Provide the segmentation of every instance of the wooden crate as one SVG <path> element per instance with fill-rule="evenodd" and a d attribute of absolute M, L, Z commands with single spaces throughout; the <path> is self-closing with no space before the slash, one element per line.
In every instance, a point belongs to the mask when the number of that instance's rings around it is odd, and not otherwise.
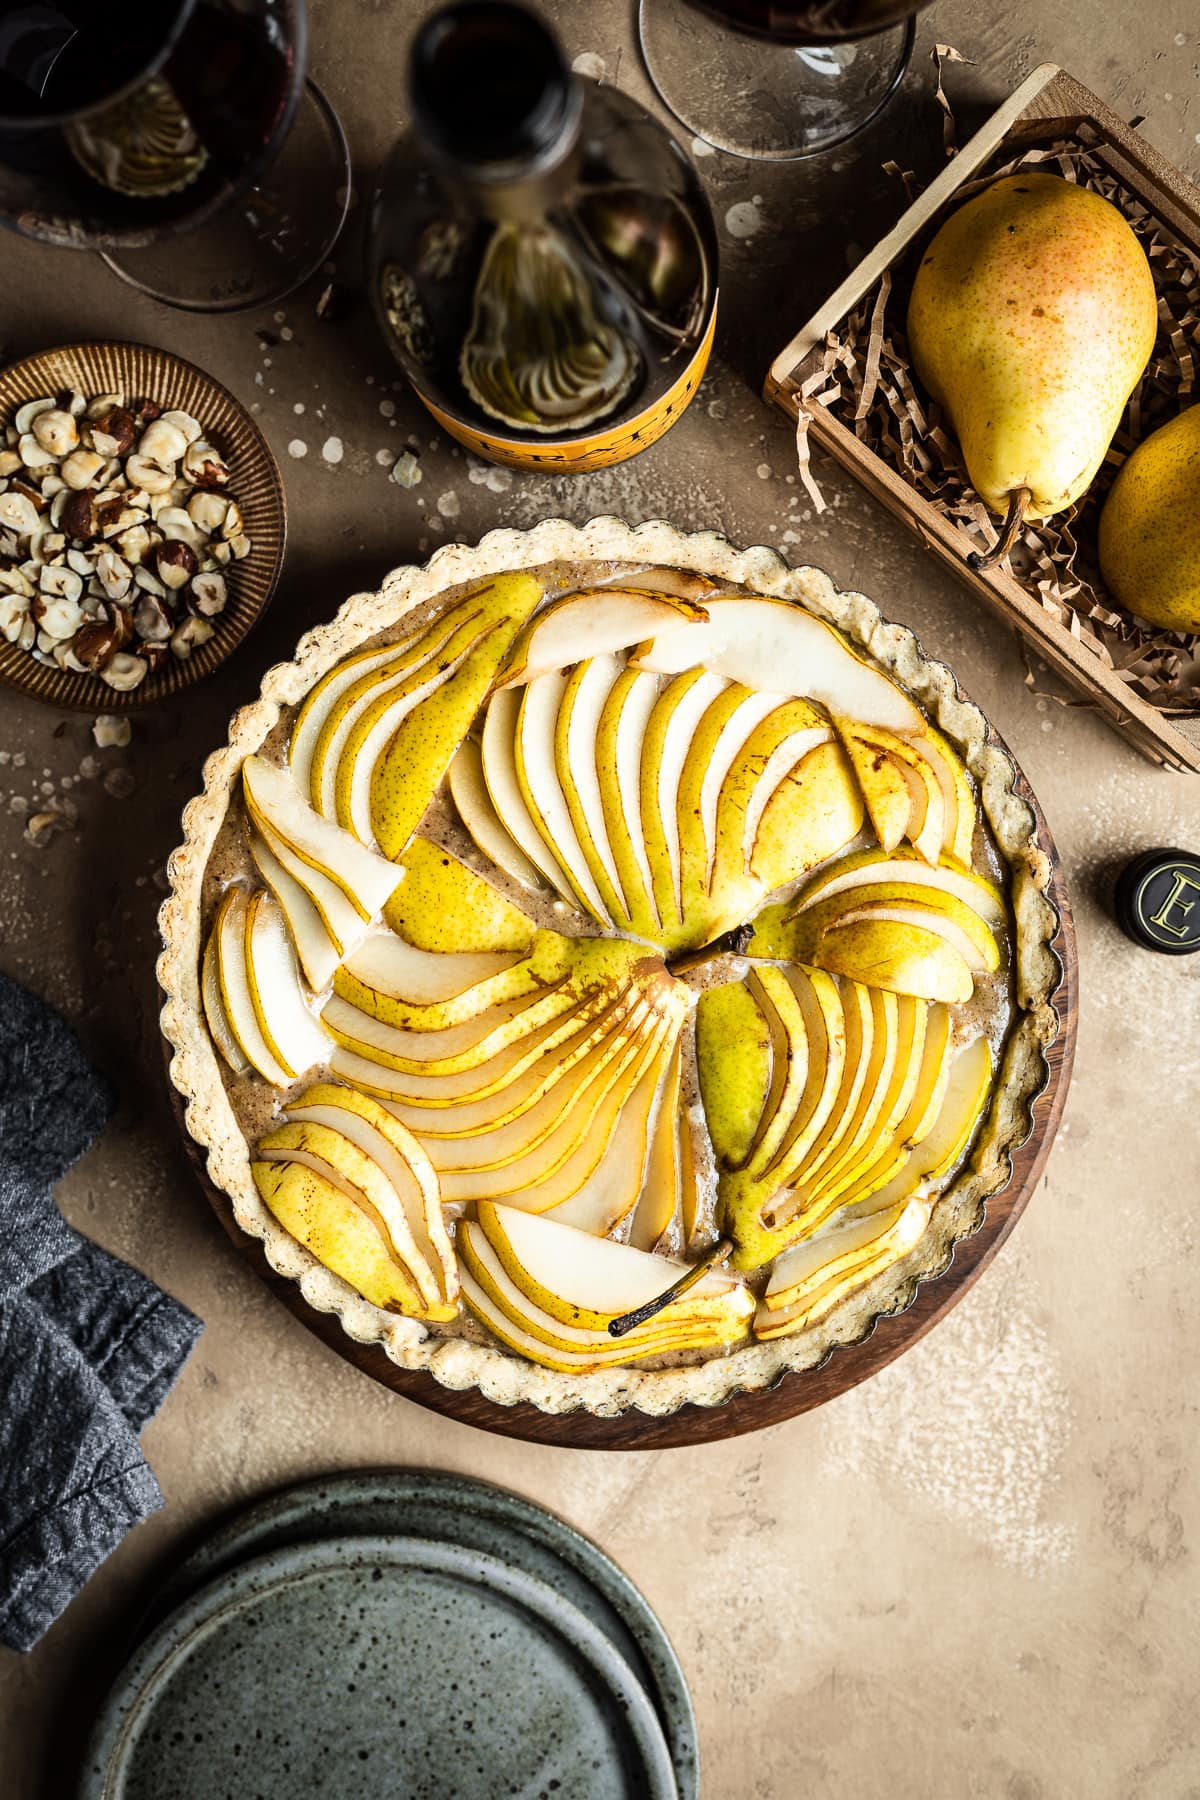
<path fill-rule="evenodd" d="M 772 365 L 765 386 L 765 396 L 798 418 L 803 383 L 819 364 L 826 334 L 845 319 L 929 226 L 935 214 L 1000 150 L 1013 154 L 1050 140 L 1074 139 L 1099 159 L 1200 260 L 1200 191 L 1087 89 L 1055 65 L 1042 65 L 992 116 L 792 340 Z M 828 408 L 806 404 L 811 439 L 832 454 L 933 552 L 1028 641 L 1034 653 L 1068 684 L 1096 705 L 1136 748 L 1155 762 L 1200 773 L 1200 716 L 1173 720 L 1137 694 L 1077 639 L 1004 566 L 977 573 L 966 564 L 969 553 L 978 547 L 968 534 L 942 515 Z"/>

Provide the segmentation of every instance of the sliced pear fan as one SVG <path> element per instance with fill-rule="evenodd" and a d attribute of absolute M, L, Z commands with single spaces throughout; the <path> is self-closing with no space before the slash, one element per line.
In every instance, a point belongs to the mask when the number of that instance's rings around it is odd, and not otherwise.
<path fill-rule="evenodd" d="M 506 1207 L 482 1203 L 477 1221 L 464 1220 L 458 1231 L 463 1268 L 463 1294 L 469 1306 L 502 1341 L 546 1367 L 579 1370 L 617 1366 L 665 1351 L 712 1348 L 743 1338 L 754 1302 L 745 1289 L 725 1277 L 711 1274 L 678 1303 L 618 1343 L 606 1333 L 609 1321 L 655 1297 L 666 1284 L 687 1273 L 686 1265 Z"/>
<path fill-rule="evenodd" d="M 944 855 L 936 865 L 927 864 L 914 849 L 899 846 L 895 851 L 863 850 L 829 865 L 804 886 L 794 910 L 796 914 L 810 909 L 816 902 L 850 890 L 887 883 L 938 888 L 968 904 L 992 929 L 1007 927 L 1009 920 L 1008 909 L 1001 890 L 950 855 Z"/>
<path fill-rule="evenodd" d="M 843 1301 L 911 1252 L 925 1232 L 934 1202 L 933 1186 L 947 1175 L 963 1157 L 982 1114 L 991 1086 L 993 1067 L 988 1041 L 979 1037 L 942 1065 L 938 1091 L 913 1101 L 924 1106 L 923 1120 L 932 1117 L 894 1177 L 867 1197 L 842 1208 L 816 1231 L 778 1257 L 754 1323 L 760 1339 L 786 1335 L 818 1324 Z M 914 1144 L 912 1121 L 906 1121 L 900 1137 Z"/>
<path fill-rule="evenodd" d="M 449 1319 L 457 1313 L 457 1273 L 451 1244 L 443 1221 L 437 1177 L 416 1139 L 375 1100 L 332 1083 L 314 1085 L 288 1109 L 287 1122 L 261 1139 L 255 1173 L 263 1198 L 272 1209 L 282 1194 L 277 1177 L 258 1178 L 274 1163 L 306 1171 L 317 1183 L 300 1181 L 291 1198 L 304 1197 L 303 1231 L 287 1226 L 324 1261 L 329 1261 L 315 1245 L 320 1236 L 342 1234 L 343 1245 L 336 1271 L 371 1299 L 383 1280 L 395 1276 L 395 1294 L 382 1304 L 429 1319 Z M 349 1223 L 344 1202 L 349 1201 L 359 1217 Z"/>

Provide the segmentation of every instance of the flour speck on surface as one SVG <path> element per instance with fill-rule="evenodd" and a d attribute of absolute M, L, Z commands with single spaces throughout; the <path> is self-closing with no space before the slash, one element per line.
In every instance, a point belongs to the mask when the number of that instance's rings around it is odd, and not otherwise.
<path fill-rule="evenodd" d="M 764 220 L 759 201 L 756 197 L 749 201 L 737 202 L 728 208 L 725 215 L 725 226 L 728 233 L 734 239 L 742 240 L 751 238 L 757 234 L 764 224 Z"/>
<path fill-rule="evenodd" d="M 339 436 L 329 436 L 322 447 L 322 456 L 325 461 L 332 465 L 340 464 L 344 455 L 344 444 Z"/>
<path fill-rule="evenodd" d="M 989 1305 L 977 1292 L 930 1336 L 863 1386 L 848 1394 L 822 1419 L 825 1472 L 866 1478 L 885 1495 L 899 1487 L 913 1504 L 958 1526 L 1014 1568 L 1028 1574 L 1070 1560 L 1076 1546 L 1075 1526 L 1048 1518 L 1071 1429 L 1070 1401 L 1057 1367 L 1053 1345 L 1038 1323 L 1013 1305 L 1011 1288 Z"/>
<path fill-rule="evenodd" d="M 308 454 L 308 445 L 303 439 L 295 438 L 289 441 L 288 452 L 293 459 L 300 460 Z"/>
<path fill-rule="evenodd" d="M 467 461 L 468 478 L 472 484 L 484 486 L 488 491 L 496 494 L 508 491 L 513 486 L 513 472 L 509 469 L 485 463 L 475 458 L 469 457 Z"/>
<path fill-rule="evenodd" d="M 586 51 L 576 56 L 572 64 L 572 70 L 586 79 L 600 81 L 604 79 L 607 69 L 606 60 L 596 52 Z"/>
<path fill-rule="evenodd" d="M 438 512 L 445 518 L 456 518 L 462 509 L 459 497 L 455 491 L 451 490 L 439 496 L 436 503 Z"/>

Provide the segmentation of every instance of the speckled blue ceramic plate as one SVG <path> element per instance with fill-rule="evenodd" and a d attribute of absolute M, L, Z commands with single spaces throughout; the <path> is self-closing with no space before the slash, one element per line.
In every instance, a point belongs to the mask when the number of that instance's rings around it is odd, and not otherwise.
<path fill-rule="evenodd" d="M 669 1752 L 649 1696 L 611 1640 L 560 1594 L 524 1572 L 464 1546 L 410 1538 L 364 1536 L 278 1548 L 224 1573 L 183 1603 L 136 1652 L 105 1704 L 86 1757 L 80 1800 L 452 1800 L 678 1800 Z"/>
<path fill-rule="evenodd" d="M 249 1557 L 277 1547 L 335 1537 L 399 1534 L 457 1543 L 498 1557 L 551 1586 L 609 1636 L 641 1680 L 657 1710 L 672 1757 L 680 1800 L 698 1800 L 700 1790 L 697 1727 L 685 1676 L 665 1630 L 639 1590 L 596 1545 L 554 1515 L 512 1492 L 471 1478 L 436 1470 L 388 1470 L 345 1473 L 307 1481 L 273 1494 L 243 1512 L 205 1539 L 158 1590 L 147 1625 L 154 1625 L 200 1587 Z"/>

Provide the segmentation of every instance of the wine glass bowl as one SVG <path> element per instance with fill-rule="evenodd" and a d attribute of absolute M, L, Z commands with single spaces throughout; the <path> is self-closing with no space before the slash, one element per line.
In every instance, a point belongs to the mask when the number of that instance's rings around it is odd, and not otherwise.
<path fill-rule="evenodd" d="M 10 8 L 0 27 L 0 223 L 43 242 L 74 248 L 136 248 L 193 229 L 245 190 L 277 153 L 291 125 L 303 86 L 307 33 L 304 0 L 168 0 L 151 10 L 133 0 L 54 0 L 54 4 Z"/>
<path fill-rule="evenodd" d="M 865 129 L 891 98 L 908 68 L 915 40 L 915 15 L 929 0 L 664 0 L 639 0 L 639 37 L 648 74 L 663 102 L 696 137 L 730 154 L 765 161 L 799 160 L 829 150 Z"/>

